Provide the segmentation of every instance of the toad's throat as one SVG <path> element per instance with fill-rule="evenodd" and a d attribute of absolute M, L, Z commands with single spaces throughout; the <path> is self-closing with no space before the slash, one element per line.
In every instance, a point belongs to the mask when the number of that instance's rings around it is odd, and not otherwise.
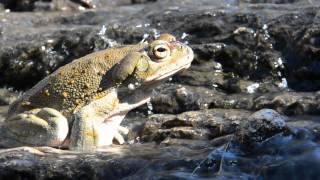
<path fill-rule="evenodd" d="M 181 68 L 175 69 L 176 70 L 166 72 L 161 74 L 156 77 L 152 78 L 151 80 L 147 79 L 147 81 L 158 81 L 168 78 L 179 71 L 185 69 L 189 68 L 191 64 L 189 63 L 186 64 L 179 67 Z"/>

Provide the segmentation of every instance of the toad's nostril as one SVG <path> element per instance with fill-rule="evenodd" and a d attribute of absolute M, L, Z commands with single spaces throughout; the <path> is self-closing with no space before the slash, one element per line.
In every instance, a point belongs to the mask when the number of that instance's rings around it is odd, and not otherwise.
<path fill-rule="evenodd" d="M 169 47 L 171 50 L 176 48 L 177 46 L 178 45 L 174 43 L 170 43 L 169 46 Z"/>

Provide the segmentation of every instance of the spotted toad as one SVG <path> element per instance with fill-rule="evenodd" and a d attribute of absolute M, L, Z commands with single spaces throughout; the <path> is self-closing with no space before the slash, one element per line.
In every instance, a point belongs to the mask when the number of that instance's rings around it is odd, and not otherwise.
<path fill-rule="evenodd" d="M 0 129 L 0 145 L 7 147 L 13 147 L 25 145 L 32 146 L 44 146 L 59 147 L 64 146 L 72 150 L 83 151 L 91 151 L 103 146 L 112 144 L 113 138 L 121 144 L 125 141 L 121 134 L 125 134 L 129 131 L 120 125 L 121 121 L 129 111 L 149 101 L 151 93 L 153 88 L 175 73 L 190 66 L 193 59 L 193 52 L 191 48 L 176 40 L 174 36 L 163 33 L 160 37 L 149 43 L 141 43 L 134 45 L 125 45 L 96 52 L 75 60 L 61 67 L 38 83 L 10 105 L 6 119 Z"/>

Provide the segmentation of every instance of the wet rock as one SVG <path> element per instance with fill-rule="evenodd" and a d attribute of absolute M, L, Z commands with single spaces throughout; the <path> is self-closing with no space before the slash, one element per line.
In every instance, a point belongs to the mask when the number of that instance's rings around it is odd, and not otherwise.
<path fill-rule="evenodd" d="M 243 0 L 244 2 L 253 3 L 263 3 L 278 4 L 289 4 L 293 3 L 306 2 L 303 0 Z"/>
<path fill-rule="evenodd" d="M 0 88 L 0 106 L 7 105 L 11 104 L 14 100 L 16 100 L 19 94 L 18 92 L 14 92 L 12 89 L 4 88 Z"/>
<path fill-rule="evenodd" d="M 153 0 L 148 1 L 120 0 L 115 1 L 111 0 L 58 0 L 1 0 L 0 2 L 0 6 L 2 6 L 6 9 L 10 9 L 10 11 L 24 12 L 25 11 L 80 11 L 84 11 L 88 9 L 92 9 L 104 7 L 127 5 L 131 4 L 151 2 L 156 2 Z"/>
<path fill-rule="evenodd" d="M 81 5 L 86 8 L 94 8 L 100 3 L 99 1 L 101 0 L 71 0 Z"/>
<path fill-rule="evenodd" d="M 310 11 L 303 11 L 302 14 L 296 13 L 284 15 L 281 16 L 276 20 L 271 21 L 269 26 L 270 34 L 278 40 L 275 44 L 275 49 L 283 52 L 285 64 L 286 68 L 284 73 L 288 80 L 289 86 L 295 89 L 304 91 L 309 90 L 315 90 L 319 88 L 319 82 L 317 78 L 316 78 L 319 73 L 318 68 L 318 63 L 314 61 L 316 55 L 317 56 L 318 51 L 317 42 L 317 29 L 319 29 L 318 25 L 314 24 L 314 22 L 309 20 L 315 17 L 315 13 L 314 9 L 310 8 Z M 285 28 L 289 31 L 284 32 L 282 21 L 289 21 L 291 22 Z M 303 21 L 304 22 L 302 26 L 298 28 L 297 25 Z"/>
<path fill-rule="evenodd" d="M 82 178 L 100 179 L 108 177 L 108 179 L 117 179 L 121 178 L 138 179 L 151 176 L 157 178 L 182 179 L 193 176 L 198 177 L 220 177 L 225 178 L 240 177 L 282 177 L 282 172 L 296 172 L 291 176 L 303 177 L 318 176 L 318 173 L 302 174 L 294 169 L 301 168 L 306 168 L 305 165 L 317 165 L 318 160 L 315 155 L 320 146 L 314 140 L 314 136 L 310 131 L 297 129 L 288 134 L 280 133 L 287 127 L 283 120 L 289 120 L 271 110 L 262 110 L 255 113 L 250 116 L 251 112 L 246 112 L 237 110 L 215 109 L 183 113 L 179 115 L 153 115 L 147 118 L 142 140 L 148 141 L 148 139 L 155 141 L 154 135 L 164 133 L 160 130 L 167 129 L 166 135 L 159 145 L 152 143 L 141 143 L 108 147 L 92 154 L 77 153 L 68 151 L 63 151 L 52 148 L 32 148 L 28 147 L 0 150 L 0 178 L 39 178 L 37 177 L 77 179 Z M 245 139 L 256 146 L 254 150 L 242 141 L 241 147 L 235 140 L 245 135 L 232 134 L 240 127 L 242 132 L 249 132 Z M 213 138 L 203 137 L 197 129 L 202 129 L 211 134 Z M 175 133 L 178 127 L 183 133 Z M 193 128 L 194 135 L 190 136 L 190 132 Z M 244 123 L 251 126 L 238 126 Z M 319 166 L 314 166 L 313 172 Z M 292 163 L 289 167 L 288 160 Z M 250 153 L 250 159 L 246 155 Z M 277 166 L 272 165 L 276 161 Z M 135 119 L 132 123 L 138 122 Z"/>
<path fill-rule="evenodd" d="M 288 131 L 288 127 L 286 125 L 285 120 L 286 118 L 275 111 L 271 109 L 263 109 L 254 113 L 250 116 L 249 116 L 247 121 L 243 121 L 241 125 L 235 134 L 235 138 L 246 148 L 253 148 L 257 145 L 255 144 L 261 143 L 267 139 L 279 133 L 285 133 Z"/>
<path fill-rule="evenodd" d="M 151 100 L 153 107 L 153 112 L 158 113 L 179 113 L 192 110 L 201 110 L 215 108 L 235 108 L 251 110 L 253 106 L 252 102 L 255 96 L 250 94 L 236 94 L 232 95 L 226 94 L 214 88 L 197 87 L 193 86 L 183 85 L 169 84 L 165 84 L 155 91 L 154 95 Z"/>
<path fill-rule="evenodd" d="M 21 10 L 25 10 L 30 9 L 28 10 L 32 9 L 34 1 L 37 1 L 35 0 L 24 0 L 18 1 L 6 0 L 1 0 L 3 1 L 0 1 L 1 4 L 3 4 L 3 6 L 7 9 L 15 10 L 13 9 Z"/>
<path fill-rule="evenodd" d="M 318 151 L 320 146 L 308 131 L 300 129 L 295 132 L 287 135 L 280 133 L 266 139 L 254 148 L 244 148 L 231 138 L 228 142 L 218 148 L 213 149 L 208 155 L 192 173 L 200 176 L 204 176 L 209 173 L 216 175 L 213 177 L 224 179 L 237 178 L 242 177 L 242 179 L 269 178 L 275 179 L 292 178 L 298 177 L 304 179 L 304 178 L 308 179 L 319 178 L 319 174 L 314 172 L 319 171 L 319 162 Z"/>
<path fill-rule="evenodd" d="M 254 109 L 271 108 L 277 110 L 277 111 L 288 115 L 315 114 L 319 114 L 320 112 L 320 107 L 318 103 L 316 102 L 319 102 L 319 97 L 316 96 L 315 93 L 304 93 L 288 92 L 285 92 L 281 93 L 276 93 L 266 94 L 262 95 L 254 100 Z"/>
<path fill-rule="evenodd" d="M 10 9 L 12 11 L 37 11 L 58 10 L 67 11 L 74 10 L 84 10 L 87 8 L 93 8 L 97 7 L 100 3 L 100 1 L 98 0 L 43 0 L 2 0 L 0 2 L 6 9 Z"/>
<path fill-rule="evenodd" d="M 269 41 L 268 33 L 259 17 L 254 14 L 248 14 L 244 12 L 240 12 L 235 16 L 226 12 L 213 11 L 209 12 L 198 11 L 198 13 L 181 14 L 169 13 L 160 18 L 157 15 L 153 16 L 153 23 L 161 22 L 161 29 L 169 29 L 173 28 L 178 30 L 177 34 L 189 34 L 186 38 L 187 41 L 192 44 L 201 44 L 199 45 L 194 45 L 195 52 L 199 54 L 198 58 L 205 60 L 213 60 L 221 64 L 222 68 L 222 72 L 226 73 L 225 78 L 231 77 L 235 77 L 257 81 L 268 81 L 272 80 L 279 83 L 279 77 L 278 72 L 282 69 L 281 65 L 278 65 L 278 59 L 282 56 L 272 49 L 272 41 Z M 174 26 L 180 25 L 179 28 Z"/>
<path fill-rule="evenodd" d="M 217 109 L 209 109 L 211 110 L 195 111 L 191 111 L 176 115 L 157 114 L 149 116 L 144 126 L 141 139 L 145 142 L 153 141 L 160 142 L 164 141 L 167 138 L 190 139 L 207 140 L 233 133 L 237 127 L 251 112 L 246 111 Z"/>
<path fill-rule="evenodd" d="M 193 170 L 200 159 L 204 157 L 203 152 L 199 153 L 191 153 L 198 147 L 194 147 L 185 146 L 184 150 L 176 146 L 166 147 L 160 146 L 156 146 L 152 144 L 145 144 L 142 149 L 142 145 L 121 146 L 117 146 L 104 149 L 99 152 L 92 154 L 87 154 L 58 150 L 44 147 L 40 148 L 30 148 L 26 147 L 3 150 L 0 150 L 0 179 L 12 178 L 21 179 L 38 179 L 47 178 L 54 179 L 58 178 L 69 179 L 119 179 L 123 178 L 134 179 L 141 179 L 141 177 L 147 177 L 151 176 L 156 179 L 167 176 L 178 178 L 180 176 L 167 170 L 180 169 L 184 169 L 188 172 Z M 150 157 L 161 157 L 161 159 L 150 161 Z M 144 171 L 145 167 L 150 170 Z"/>
<path fill-rule="evenodd" d="M 158 0 L 131 0 L 133 4 L 144 3 L 151 2 L 155 2 Z"/>
<path fill-rule="evenodd" d="M 59 0 L 61 1 L 55 0 L 44 1 L 34 0 L 2 0 L 0 2 L 6 9 L 10 9 L 10 11 L 32 11 L 36 9 L 41 10 L 48 10 L 57 5 L 60 4 L 60 7 L 64 7 L 66 8 L 68 3 L 73 4 L 68 0 Z"/>
<path fill-rule="evenodd" d="M 318 66 L 315 60 L 317 56 L 317 18 L 314 18 L 318 7 L 306 4 L 299 6 L 299 12 L 295 5 L 290 4 L 279 7 L 261 4 L 250 6 L 243 4 L 242 8 L 230 10 L 230 5 L 224 1 L 218 3 L 210 1 L 195 2 L 191 1 L 156 1 L 158 2 L 137 5 L 133 7 L 125 6 L 117 6 L 118 10 L 107 4 L 102 3 L 97 11 L 90 11 L 78 12 L 71 15 L 67 13 L 32 15 L 19 15 L 15 13 L 2 16 L 1 32 L 2 42 L 6 45 L 0 53 L 2 67 L 1 72 L 5 79 L 1 84 L 7 84 L 22 90 L 34 84 L 48 73 L 52 72 L 57 67 L 49 67 L 45 63 L 52 61 L 58 67 L 64 64 L 93 51 L 105 48 L 112 42 L 127 43 L 136 43 L 142 40 L 144 35 L 149 33 L 149 38 L 161 32 L 168 32 L 174 34 L 182 41 L 188 42 L 195 52 L 196 57 L 191 69 L 174 78 L 174 81 L 188 82 L 192 85 L 210 86 L 214 84 L 230 93 L 239 92 L 244 92 L 246 84 L 259 83 L 260 85 L 256 92 L 272 92 L 287 88 L 287 83 L 291 88 L 301 91 L 312 91 L 318 89 Z M 53 49 L 49 53 L 54 55 L 51 59 L 36 50 L 46 46 L 44 36 L 49 37 L 53 40 Z M 31 77 L 26 79 L 34 79 L 28 82 L 18 81 L 14 82 L 9 77 L 21 77 Z M 26 62 L 36 64 L 30 69 L 23 69 L 15 64 L 26 64 Z M 106 28 L 105 34 L 97 36 L 104 24 Z M 84 1 L 83 2 L 94 3 L 94 1 Z M 23 31 L 17 31 L 17 29 L 26 29 Z M 59 35 L 61 32 L 67 36 Z M 237 3 L 231 6 L 237 7 Z M 209 6 L 212 10 L 208 11 Z M 20 22 L 16 24 L 11 22 Z M 68 35 L 70 39 L 66 40 Z"/>
<path fill-rule="evenodd" d="M 315 92 L 290 92 L 286 91 L 263 93 L 237 93 L 231 94 L 223 92 L 215 87 L 205 87 L 193 86 L 178 84 L 165 84 L 155 90 L 154 96 L 152 97 L 151 102 L 153 106 L 153 113 L 167 113 L 172 114 L 181 113 L 186 111 L 216 108 L 225 108 L 242 109 L 254 111 L 265 108 L 270 108 L 287 115 L 297 115 L 306 114 L 315 115 L 320 113 L 319 98 Z"/>
<path fill-rule="evenodd" d="M 10 23 L 21 16 L 21 15 L 5 15 L 6 22 L 1 22 L 7 27 L 2 30 L 1 42 L 3 48 L 0 49 L 0 55 L 1 59 L 0 64 L 1 74 L 0 84 L 5 85 L 19 89 L 26 89 L 31 87 L 38 81 L 59 67 L 75 59 L 83 56 L 91 52 L 103 49 L 115 44 L 115 40 L 110 39 L 121 35 L 112 33 L 119 31 L 119 27 L 111 27 L 102 33 L 103 25 L 89 26 L 86 24 L 102 24 L 106 17 L 117 19 L 117 17 L 103 13 L 97 14 L 88 12 L 72 16 L 57 16 L 43 15 L 47 18 L 40 18 L 30 15 L 22 15 L 25 20 L 24 23 L 19 25 L 25 28 L 23 32 L 28 31 L 29 33 L 26 38 L 18 27 Z M 61 26 L 71 23 L 79 24 L 79 28 L 43 28 L 40 32 L 36 32 L 30 26 L 30 24 L 36 24 L 36 26 L 43 26 L 49 22 Z M 126 33 L 132 38 L 137 38 L 138 35 L 134 36 L 135 33 L 129 28 L 120 30 L 124 33 Z M 138 37 L 141 40 L 143 33 Z"/>
<path fill-rule="evenodd" d="M 290 173 L 289 177 L 318 177 L 319 175 L 313 172 L 318 170 L 318 162 L 317 153 L 319 146 L 316 132 L 310 131 L 309 127 L 319 127 L 318 117 L 304 119 L 310 124 L 301 123 L 302 117 L 285 117 L 270 109 L 264 109 L 251 114 L 251 112 L 243 113 L 243 111 L 226 110 L 216 109 L 215 111 L 211 110 L 207 110 L 184 113 L 180 115 L 153 115 L 148 118 L 143 132 L 144 136 L 143 141 L 148 136 L 152 138 L 157 137 L 164 139 L 159 143 L 168 147 L 173 146 L 187 145 L 202 149 L 208 145 L 212 148 L 211 152 L 191 171 L 182 173 L 183 177 L 189 177 L 192 175 L 198 177 L 205 177 L 210 176 L 224 178 L 233 178 L 241 176 L 246 178 L 271 177 L 281 178 L 284 174 Z M 217 136 L 209 141 L 202 137 L 198 140 L 190 139 L 191 136 L 181 133 L 177 136 L 176 129 L 178 126 L 182 132 L 184 128 L 188 132 L 192 129 L 210 129 L 210 133 Z M 315 166 L 310 173 L 301 173 L 297 169 L 302 168 L 306 168 L 307 164 Z M 171 129 L 171 132 L 163 136 L 154 136 L 155 134 L 162 133 L 164 129 Z M 199 138 L 199 133 L 191 138 Z M 221 133 L 229 130 L 233 133 Z M 272 163 L 277 161 L 276 165 Z M 279 172 L 278 168 L 282 169 Z"/>
<path fill-rule="evenodd" d="M 72 11 L 85 10 L 85 8 L 89 8 L 93 6 L 91 5 L 90 7 L 88 3 L 81 3 L 79 0 L 78 2 L 69 0 L 52 0 L 50 1 L 34 1 L 34 2 L 31 8 L 27 9 L 17 9 L 17 7 L 13 7 L 13 11 Z"/>
<path fill-rule="evenodd" d="M 84 37 L 84 33 L 89 33 L 90 31 L 87 27 L 82 29 L 78 29 L 77 35 L 70 31 L 62 31 L 56 32 L 55 37 L 49 36 L 41 36 L 41 38 L 36 40 L 31 40 L 27 42 L 21 41 L 13 47 L 5 47 L 1 50 L 1 62 L 3 65 L 0 69 L 8 69 L 1 72 L 1 76 L 5 78 L 1 78 L 1 84 L 5 83 L 9 86 L 14 86 L 19 89 L 28 84 L 33 84 L 35 80 L 39 80 L 53 70 L 67 62 L 65 58 L 72 56 L 77 56 L 77 54 L 70 53 L 67 49 L 72 48 L 78 49 L 82 49 L 85 53 L 89 51 L 82 47 L 77 45 Z M 30 36 L 35 38 L 39 35 L 33 34 Z M 14 60 L 10 58 L 17 58 Z"/>

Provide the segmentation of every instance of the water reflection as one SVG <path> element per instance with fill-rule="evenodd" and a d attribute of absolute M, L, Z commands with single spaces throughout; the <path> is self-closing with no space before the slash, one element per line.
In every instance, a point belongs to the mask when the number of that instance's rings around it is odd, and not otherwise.
<path fill-rule="evenodd" d="M 316 138 L 307 129 L 294 129 L 293 133 L 289 135 L 279 134 L 268 139 L 263 142 L 256 145 L 253 149 L 247 149 L 237 142 L 232 140 L 226 145 L 220 147 L 213 150 L 203 162 L 195 169 L 194 174 L 198 177 L 215 177 L 219 179 L 286 179 L 314 179 L 320 176 L 319 172 L 320 158 L 319 154 L 320 146 L 317 142 Z M 185 173 L 181 174 L 176 175 L 185 177 Z"/>

